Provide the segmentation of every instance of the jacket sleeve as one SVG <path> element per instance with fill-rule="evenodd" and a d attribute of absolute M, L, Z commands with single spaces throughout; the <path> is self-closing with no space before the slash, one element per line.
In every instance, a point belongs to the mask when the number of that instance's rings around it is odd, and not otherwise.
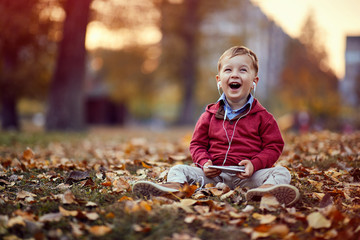
<path fill-rule="evenodd" d="M 209 128 L 211 116 L 211 114 L 207 112 L 204 112 L 200 117 L 195 127 L 191 142 L 190 143 L 190 151 L 192 158 L 193 162 L 199 167 L 202 168 L 205 163 L 210 159 L 211 161 L 211 156 L 208 151 L 209 147 Z"/>
<path fill-rule="evenodd" d="M 267 121 L 262 124 L 259 129 L 262 142 L 261 151 L 252 158 L 251 160 L 254 167 L 254 172 L 260 169 L 272 167 L 276 161 L 277 161 L 281 154 L 284 146 L 284 142 L 279 128 L 274 118 L 271 114 Z"/>

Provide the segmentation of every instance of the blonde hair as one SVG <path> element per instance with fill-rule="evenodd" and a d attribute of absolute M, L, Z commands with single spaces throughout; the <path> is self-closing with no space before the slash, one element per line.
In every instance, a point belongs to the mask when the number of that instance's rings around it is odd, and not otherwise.
<path fill-rule="evenodd" d="M 227 57 L 232 58 L 239 55 L 248 55 L 252 61 L 253 65 L 253 67 L 255 70 L 256 75 L 258 74 L 258 70 L 259 66 L 258 63 L 258 59 L 256 55 L 253 51 L 246 47 L 242 46 L 234 46 L 224 52 L 218 61 L 218 71 L 219 73 L 222 66 L 221 64 L 222 64 L 223 59 Z"/>

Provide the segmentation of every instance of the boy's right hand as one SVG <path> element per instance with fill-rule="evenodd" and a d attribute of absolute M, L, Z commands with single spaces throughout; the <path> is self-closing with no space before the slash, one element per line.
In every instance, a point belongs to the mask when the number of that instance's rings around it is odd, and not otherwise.
<path fill-rule="evenodd" d="M 212 169 L 208 168 L 208 166 L 213 165 L 211 160 L 209 160 L 204 164 L 203 169 L 204 172 L 206 177 L 211 178 L 213 178 L 219 176 L 221 174 L 221 170 L 216 169 Z"/>

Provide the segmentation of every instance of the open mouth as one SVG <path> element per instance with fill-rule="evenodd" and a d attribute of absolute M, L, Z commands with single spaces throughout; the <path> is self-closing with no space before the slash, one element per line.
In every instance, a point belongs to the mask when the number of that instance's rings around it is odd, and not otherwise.
<path fill-rule="evenodd" d="M 237 83 L 230 83 L 229 85 L 231 89 L 237 89 L 241 87 L 241 84 Z"/>

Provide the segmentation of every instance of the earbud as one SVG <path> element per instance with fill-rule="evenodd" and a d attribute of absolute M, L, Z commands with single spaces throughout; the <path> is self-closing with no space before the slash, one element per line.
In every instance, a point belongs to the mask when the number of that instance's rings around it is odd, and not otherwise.
<path fill-rule="evenodd" d="M 256 91 L 256 86 L 257 86 L 255 82 L 253 82 L 254 96 Z"/>
<path fill-rule="evenodd" d="M 220 80 L 217 84 L 218 91 L 219 89 L 220 91 L 221 84 Z"/>

